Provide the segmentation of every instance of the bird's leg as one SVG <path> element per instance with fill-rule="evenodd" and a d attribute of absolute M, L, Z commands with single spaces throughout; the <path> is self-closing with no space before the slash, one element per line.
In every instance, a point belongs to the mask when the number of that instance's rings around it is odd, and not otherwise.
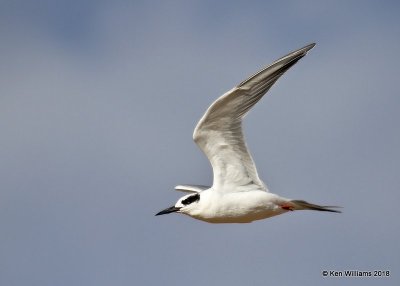
<path fill-rule="evenodd" d="M 292 204 L 288 203 L 282 203 L 280 206 L 281 208 L 285 210 L 292 211 L 294 210 L 294 206 Z"/>

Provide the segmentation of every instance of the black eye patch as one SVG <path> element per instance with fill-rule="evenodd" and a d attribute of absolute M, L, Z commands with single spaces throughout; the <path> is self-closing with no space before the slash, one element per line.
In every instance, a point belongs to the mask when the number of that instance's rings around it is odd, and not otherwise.
<path fill-rule="evenodd" d="M 190 196 L 183 200 L 182 199 L 182 204 L 187 205 L 191 204 L 192 203 L 200 200 L 200 195 L 198 194 L 194 194 Z"/>

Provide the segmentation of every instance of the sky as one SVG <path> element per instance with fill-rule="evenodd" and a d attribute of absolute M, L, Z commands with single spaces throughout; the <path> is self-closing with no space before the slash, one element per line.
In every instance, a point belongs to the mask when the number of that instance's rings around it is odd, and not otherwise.
<path fill-rule="evenodd" d="M 76 286 L 83 285 L 246 285 L 399 285 L 400 279 L 398 202 L 400 185 L 400 101 L 398 80 L 400 59 L 400 4 L 396 1 L 245 1 L 5 1 L 0 2 L 0 266 L 0 285 Z M 244 131 L 260 176 L 272 192 L 290 198 L 343 207 L 343 213 L 295 212 L 248 224 L 209 224 L 177 214 L 154 217 L 155 213 L 174 204 L 182 194 L 172 190 L 178 183 L 212 185 L 212 171 L 206 158 L 192 141 L 193 127 L 213 100 L 258 70 L 289 52 L 315 41 L 317 46 L 281 78 L 245 119 Z M 323 270 L 389 271 L 389 277 L 322 277 Z"/>

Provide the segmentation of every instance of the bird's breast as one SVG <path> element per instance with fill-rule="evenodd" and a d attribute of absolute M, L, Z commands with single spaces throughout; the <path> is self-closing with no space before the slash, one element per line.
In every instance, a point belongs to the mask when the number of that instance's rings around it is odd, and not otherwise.
<path fill-rule="evenodd" d="M 276 195 L 262 191 L 252 191 L 248 192 L 242 192 L 223 194 L 218 194 L 204 198 L 202 207 L 196 212 L 190 215 L 197 219 L 211 223 L 248 223 L 257 220 L 263 219 L 284 213 L 286 211 L 276 205 Z"/>

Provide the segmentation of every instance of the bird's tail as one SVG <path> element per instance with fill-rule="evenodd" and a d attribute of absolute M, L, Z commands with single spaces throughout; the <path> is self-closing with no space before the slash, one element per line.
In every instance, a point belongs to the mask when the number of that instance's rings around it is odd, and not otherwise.
<path fill-rule="evenodd" d="M 309 203 L 303 200 L 291 200 L 290 202 L 294 204 L 295 205 L 294 209 L 297 210 L 310 210 L 323 211 L 340 213 L 342 212 L 331 208 L 341 208 L 338 206 L 322 206 L 314 204 Z"/>

